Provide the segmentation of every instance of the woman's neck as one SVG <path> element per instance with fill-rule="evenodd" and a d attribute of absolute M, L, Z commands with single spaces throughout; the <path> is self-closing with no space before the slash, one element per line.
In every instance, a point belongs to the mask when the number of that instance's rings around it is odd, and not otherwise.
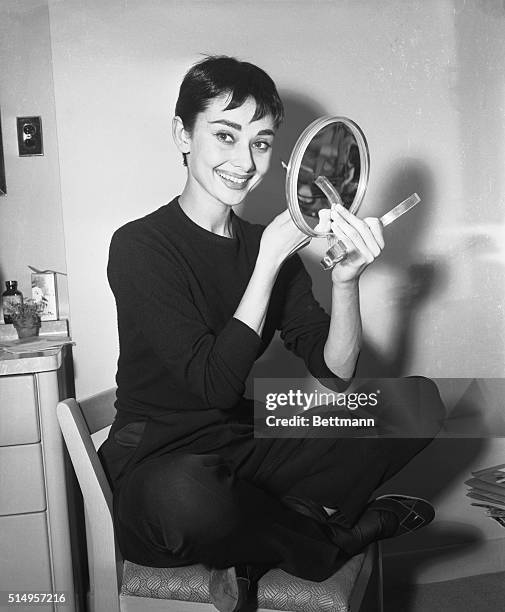
<path fill-rule="evenodd" d="M 208 231 L 224 237 L 233 237 L 233 232 L 231 220 L 231 207 L 223 204 L 211 198 L 205 199 L 201 197 L 194 197 L 187 185 L 186 186 L 179 198 L 179 205 L 186 215 L 195 223 Z"/>

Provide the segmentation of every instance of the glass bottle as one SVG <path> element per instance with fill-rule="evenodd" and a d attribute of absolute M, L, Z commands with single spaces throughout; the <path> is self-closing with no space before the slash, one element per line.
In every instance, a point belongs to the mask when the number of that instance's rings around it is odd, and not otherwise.
<path fill-rule="evenodd" d="M 10 308 L 15 304 L 23 304 L 23 296 L 21 292 L 17 289 L 18 281 L 5 281 L 6 291 L 3 292 L 2 297 L 2 305 L 4 321 L 7 324 L 12 323 L 12 319 L 10 315 Z"/>

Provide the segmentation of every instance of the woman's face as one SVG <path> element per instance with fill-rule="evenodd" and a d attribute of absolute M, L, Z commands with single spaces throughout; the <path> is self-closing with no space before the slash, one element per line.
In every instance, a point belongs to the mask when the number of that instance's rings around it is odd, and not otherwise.
<path fill-rule="evenodd" d="M 212 99 L 207 109 L 197 116 L 192 134 L 188 134 L 190 155 L 187 156 L 189 186 L 195 196 L 202 198 L 208 198 L 228 206 L 234 206 L 242 202 L 248 193 L 260 183 L 269 167 L 275 130 L 272 117 L 268 115 L 261 119 L 252 121 L 256 106 L 254 99 L 249 98 L 239 107 L 232 110 L 224 110 L 230 100 L 228 94 Z"/>

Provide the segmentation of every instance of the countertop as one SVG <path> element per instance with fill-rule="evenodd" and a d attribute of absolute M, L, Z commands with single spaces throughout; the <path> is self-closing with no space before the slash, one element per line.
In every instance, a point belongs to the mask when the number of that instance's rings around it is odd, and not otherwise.
<path fill-rule="evenodd" d="M 5 351 L 0 345 L 0 376 L 35 373 L 57 370 L 62 365 L 62 356 L 63 346 L 40 351 L 21 354 L 15 354 Z M 68 341 L 68 323 L 65 319 L 60 321 L 42 322 L 39 338 L 49 338 L 57 342 L 59 339 Z M 0 325 L 0 343 L 10 343 L 18 336 L 12 325 Z"/>
<path fill-rule="evenodd" d="M 24 374 L 57 370 L 61 366 L 62 360 L 62 346 L 57 348 L 31 353 L 20 355 L 9 353 L 0 349 L 0 376 Z"/>

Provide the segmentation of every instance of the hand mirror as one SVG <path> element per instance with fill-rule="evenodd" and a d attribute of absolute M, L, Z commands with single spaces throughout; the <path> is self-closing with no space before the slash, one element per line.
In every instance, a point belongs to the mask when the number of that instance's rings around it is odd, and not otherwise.
<path fill-rule="evenodd" d="M 296 226 L 309 237 L 300 246 L 307 244 L 312 237 L 327 237 L 329 247 L 321 262 L 323 268 L 328 271 L 349 255 L 345 246 L 332 232 L 328 233 L 316 229 L 319 219 L 318 212 L 323 209 L 331 209 L 339 204 L 354 214 L 361 204 L 367 187 L 369 172 L 369 155 L 367 142 L 359 126 L 348 118 L 328 116 L 318 119 L 308 126 L 299 138 L 294 147 L 288 165 L 283 164 L 287 171 L 286 180 L 286 195 L 289 211 Z M 389 225 L 419 203 L 421 198 L 414 192 L 408 198 L 380 217 L 383 227 Z"/>
<path fill-rule="evenodd" d="M 295 144 L 286 171 L 286 195 L 289 211 L 296 226 L 309 237 L 300 246 L 307 244 L 312 237 L 327 237 L 329 247 L 321 262 L 323 269 L 329 270 L 347 257 L 348 253 L 344 244 L 332 233 L 326 233 L 315 229 L 319 221 L 318 212 L 340 204 L 355 214 L 362 202 L 368 182 L 369 170 L 369 155 L 367 143 L 363 133 L 357 124 L 345 117 L 321 117 L 308 126 Z M 414 193 L 380 218 L 383 227 L 389 225 L 420 202 L 418 194 Z"/>
<path fill-rule="evenodd" d="M 300 230 L 310 237 L 328 237 L 328 252 L 321 262 L 323 268 L 330 269 L 347 255 L 344 245 L 331 233 L 322 232 L 314 229 L 319 221 L 318 213 L 322 209 L 329 209 L 340 202 L 351 212 L 355 214 L 361 204 L 367 187 L 369 172 L 369 152 L 365 137 L 358 125 L 348 118 L 331 116 L 317 119 L 306 128 L 294 146 L 287 168 L 286 183 L 286 194 L 288 206 L 294 222 Z"/>

